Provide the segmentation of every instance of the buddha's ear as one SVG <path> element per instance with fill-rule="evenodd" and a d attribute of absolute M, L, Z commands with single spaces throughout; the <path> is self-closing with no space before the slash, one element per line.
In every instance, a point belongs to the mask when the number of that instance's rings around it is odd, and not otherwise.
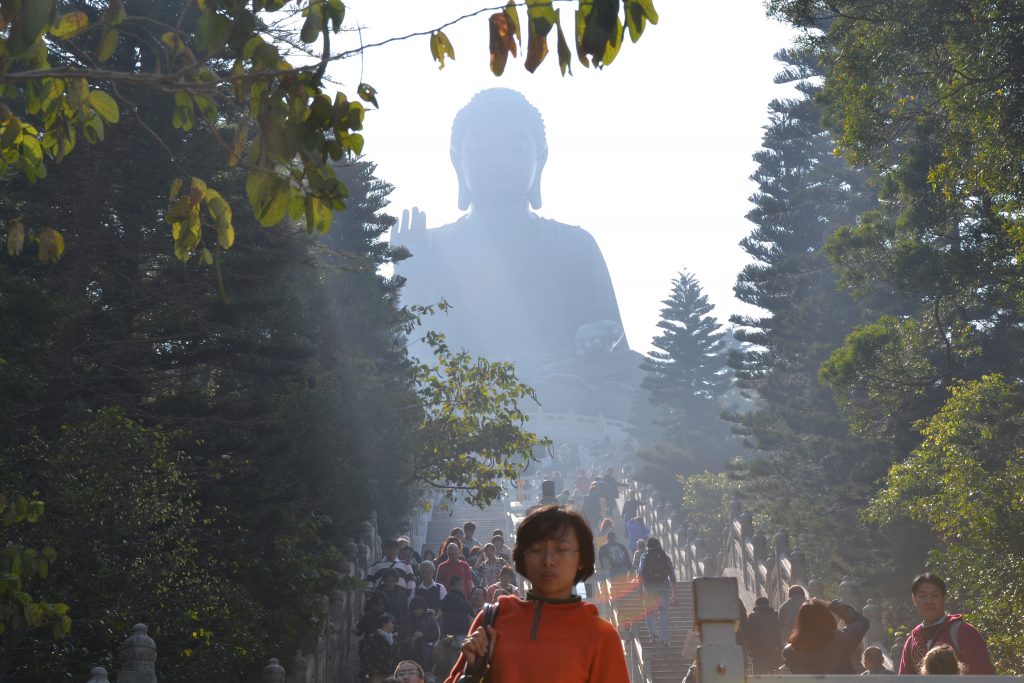
<path fill-rule="evenodd" d="M 534 210 L 539 210 L 542 206 L 541 188 L 540 189 L 543 170 L 547 159 L 547 151 L 546 147 L 538 152 L 537 165 L 534 180 L 527 194 L 530 205 Z"/>
<path fill-rule="evenodd" d="M 450 157 L 457 176 L 458 184 L 458 206 L 460 210 L 468 210 L 472 202 L 472 197 L 470 189 L 467 184 L 461 166 L 461 160 L 457 157 L 454 148 L 450 153 Z"/>

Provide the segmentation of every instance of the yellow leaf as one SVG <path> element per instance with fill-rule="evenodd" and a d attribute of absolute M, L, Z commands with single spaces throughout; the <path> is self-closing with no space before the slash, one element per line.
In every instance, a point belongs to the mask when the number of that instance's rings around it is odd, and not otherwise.
<path fill-rule="evenodd" d="M 103 62 L 109 59 L 113 54 L 117 46 L 119 37 L 119 30 L 108 27 L 103 33 L 99 42 L 96 53 L 96 57 L 99 62 Z"/>
<path fill-rule="evenodd" d="M 15 219 L 8 224 L 7 239 L 7 250 L 8 254 L 14 256 L 20 254 L 23 248 L 25 236 L 25 229 L 23 223 L 19 220 Z"/>
<path fill-rule="evenodd" d="M 56 38 L 61 39 L 65 39 L 70 38 L 84 30 L 88 25 L 88 17 L 83 11 L 77 11 L 60 16 L 57 21 L 50 29 L 50 34 Z"/>
<path fill-rule="evenodd" d="M 248 121 L 243 121 L 239 126 L 230 151 L 228 163 L 232 167 L 236 166 L 239 162 L 249 136 L 250 125 Z"/>
<path fill-rule="evenodd" d="M 112 97 L 102 90 L 90 90 L 88 97 L 88 102 L 100 117 L 109 123 L 117 123 L 119 120 L 119 110 L 118 106 Z"/>
<path fill-rule="evenodd" d="M 202 250 L 201 255 L 202 262 L 206 265 L 212 265 L 214 260 L 212 254 L 205 246 Z"/>
<path fill-rule="evenodd" d="M 38 253 L 39 259 L 44 262 L 56 262 L 62 256 L 64 249 L 64 240 L 62 234 L 58 231 L 50 227 L 42 229 L 37 238 L 39 248 Z"/>

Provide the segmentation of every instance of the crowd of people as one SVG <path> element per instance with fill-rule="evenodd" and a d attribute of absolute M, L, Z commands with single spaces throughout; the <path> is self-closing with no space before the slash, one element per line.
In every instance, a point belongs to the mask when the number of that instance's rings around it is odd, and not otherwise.
<path fill-rule="evenodd" d="M 372 587 L 358 626 L 361 680 L 453 683 L 484 660 L 507 671 L 500 681 L 629 681 L 618 635 L 612 626 L 598 617 L 596 607 L 574 595 L 574 587 L 600 570 L 616 585 L 641 590 L 651 646 L 669 647 L 669 608 L 676 600 L 676 575 L 672 561 L 640 517 L 640 503 L 631 498 L 617 511 L 618 486 L 611 471 L 590 479 L 581 509 L 558 502 L 533 507 L 519 527 L 514 547 L 507 546 L 502 529 L 493 530 L 488 541 L 480 541 L 473 521 L 452 529 L 435 554 L 428 549 L 420 558 L 404 536 L 383 543 L 384 557 L 371 566 L 367 577 Z M 994 674 L 984 637 L 960 615 L 945 613 L 947 586 L 937 575 L 926 573 L 914 578 L 910 595 L 922 621 L 908 637 L 894 666 L 879 646 L 861 647 L 869 628 L 868 619 L 848 603 L 810 598 L 802 586 L 791 586 L 788 598 L 776 611 L 766 598 L 758 598 L 748 615 L 744 607 L 737 637 L 754 674 Z M 548 657 L 556 658 L 566 670 L 553 679 L 550 671 L 530 668 Z M 482 623 L 485 604 L 497 604 L 500 617 L 492 624 Z M 611 515 L 620 514 L 625 521 L 625 542 L 619 540 Z M 594 662 L 599 663 L 600 677 L 594 678 Z M 696 680 L 694 666 L 685 679 Z"/>
<path fill-rule="evenodd" d="M 744 617 L 737 638 L 750 660 L 754 674 L 786 673 L 801 674 L 953 674 L 966 673 L 978 675 L 994 674 L 985 639 L 962 615 L 946 613 L 947 586 L 941 578 L 931 572 L 916 576 L 911 586 L 911 599 L 922 621 L 904 641 L 900 658 L 893 669 L 882 649 L 876 645 L 860 649 L 869 627 L 869 620 L 850 605 L 838 600 L 829 602 L 809 597 L 802 586 L 791 586 L 787 600 L 776 610 L 771 607 L 767 598 L 757 598 L 752 612 Z"/>
<path fill-rule="evenodd" d="M 367 572 L 370 591 L 365 603 L 365 612 L 353 631 L 361 638 L 359 649 L 361 678 L 377 683 L 393 674 L 401 662 L 408 670 L 413 663 L 426 679 L 431 679 L 455 656 L 450 644 L 465 637 L 474 618 L 486 602 L 493 602 L 503 595 L 520 595 L 510 550 L 505 544 L 503 531 L 495 528 L 486 544 L 476 538 L 477 525 L 467 521 L 462 527 L 454 527 L 435 554 L 429 550 L 421 557 L 411 546 L 407 537 L 386 540 L 382 546 L 384 557 L 372 565 Z M 436 651 L 449 656 L 438 657 Z"/>

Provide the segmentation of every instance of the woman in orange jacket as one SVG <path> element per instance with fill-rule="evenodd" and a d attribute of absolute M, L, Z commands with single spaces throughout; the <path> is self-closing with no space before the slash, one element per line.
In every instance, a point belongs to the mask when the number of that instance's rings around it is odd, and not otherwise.
<path fill-rule="evenodd" d="M 471 668 L 491 650 L 488 678 L 489 683 L 534 683 L 538 681 L 557 681 L 561 683 L 628 683 L 629 677 L 618 633 L 612 625 L 600 618 L 596 605 L 583 602 L 571 592 L 575 585 L 593 575 L 595 568 L 593 536 L 586 521 L 577 510 L 559 505 L 548 505 L 533 511 L 519 525 L 513 559 L 517 571 L 528 579 L 532 587 L 525 599 L 507 595 L 498 598 L 498 614 L 493 626 L 482 627 L 478 616 L 461 648 L 461 654 L 446 682 L 454 683 L 467 667 Z"/>

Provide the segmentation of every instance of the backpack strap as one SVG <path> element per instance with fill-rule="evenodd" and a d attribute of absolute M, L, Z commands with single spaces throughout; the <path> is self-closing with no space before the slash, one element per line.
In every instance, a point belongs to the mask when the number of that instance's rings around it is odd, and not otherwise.
<path fill-rule="evenodd" d="M 950 627 L 950 638 L 953 648 L 958 659 L 960 658 L 960 649 L 958 639 L 958 632 L 961 625 L 962 621 L 958 620 L 952 623 Z"/>
<path fill-rule="evenodd" d="M 480 681 L 485 679 L 489 671 L 494 645 L 494 640 L 488 637 L 488 647 L 485 656 L 475 662 L 473 667 L 466 667 L 461 676 L 456 680 L 460 683 L 467 681 Z M 497 616 L 499 606 L 497 602 L 484 604 L 480 627 L 484 627 L 493 626 Z"/>

